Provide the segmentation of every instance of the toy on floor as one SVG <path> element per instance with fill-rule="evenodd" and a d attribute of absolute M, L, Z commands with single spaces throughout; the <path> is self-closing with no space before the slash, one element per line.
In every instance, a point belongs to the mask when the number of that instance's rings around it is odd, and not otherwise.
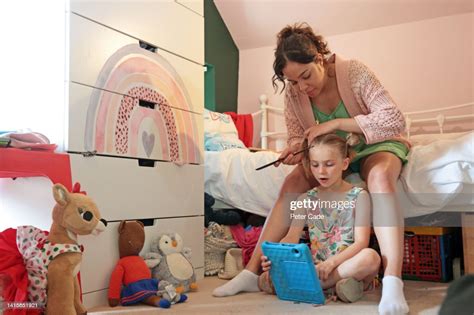
<path fill-rule="evenodd" d="M 196 281 L 195 271 L 191 263 L 191 249 L 183 247 L 183 240 L 179 234 L 175 233 L 166 233 L 153 240 L 150 248 L 150 252 L 144 258 L 158 263 L 152 270 L 153 278 L 167 281 L 176 286 L 177 292 L 182 293 L 192 291 L 196 291 L 198 287 Z"/>
<path fill-rule="evenodd" d="M 109 305 L 113 307 L 119 304 L 125 305 L 132 305 L 140 303 L 165 308 L 169 308 L 171 304 L 183 302 L 188 298 L 185 294 L 178 295 L 174 286 L 167 282 L 152 278 L 149 267 L 156 265 L 156 262 L 152 260 L 145 263 L 144 259 L 138 255 L 143 247 L 145 239 L 145 233 L 143 223 L 139 221 L 122 221 L 119 226 L 119 248 L 120 258 L 111 276 L 110 280 L 108 297 Z"/>
<path fill-rule="evenodd" d="M 162 280 L 160 282 L 159 280 L 157 295 L 161 297 L 166 301 L 167 301 L 171 304 L 174 304 L 182 302 L 186 300 L 187 299 L 186 295 L 177 292 L 175 287 L 170 283 L 166 281 Z"/>
<path fill-rule="evenodd" d="M 53 221 L 49 234 L 33 226 L 20 226 L 16 232 L 16 239 L 18 250 L 22 256 L 28 276 L 28 301 L 37 303 L 41 307 L 46 306 L 46 314 L 63 314 L 67 315 L 86 314 L 87 312 L 80 299 L 80 289 L 77 277 L 80 267 L 83 248 L 77 241 L 77 235 L 87 235 L 92 234 L 96 235 L 105 230 L 107 223 L 101 216 L 97 207 L 91 198 L 80 192 L 80 186 L 76 183 L 72 194 L 61 184 L 55 184 L 52 190 L 56 204 L 53 209 L 52 217 Z"/>
<path fill-rule="evenodd" d="M 53 209 L 53 220 L 48 237 L 42 249 L 45 264 L 49 263 L 47 277 L 48 284 L 47 295 L 47 314 L 87 314 L 86 310 L 80 299 L 80 289 L 77 275 L 80 269 L 83 248 L 77 243 L 77 235 L 97 235 L 105 230 L 108 222 L 102 218 L 97 206 L 92 199 L 80 191 L 80 185 L 76 183 L 71 194 L 62 184 L 54 184 L 53 193 L 56 204 Z"/>

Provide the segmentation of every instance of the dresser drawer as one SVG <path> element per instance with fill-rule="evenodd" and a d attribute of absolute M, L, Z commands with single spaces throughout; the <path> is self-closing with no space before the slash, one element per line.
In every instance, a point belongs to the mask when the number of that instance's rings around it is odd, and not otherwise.
<path fill-rule="evenodd" d="M 204 64 L 204 17 L 197 14 L 188 8 L 172 0 L 159 0 L 139 2 L 132 1 L 76 0 L 72 0 L 70 7 L 71 11 L 134 37 L 142 40 L 159 47 L 187 58 L 202 65 Z"/>
<path fill-rule="evenodd" d="M 203 165 L 190 165 L 178 166 L 172 163 L 162 162 L 155 162 L 155 167 L 140 167 L 137 160 L 99 156 L 85 157 L 79 154 L 70 154 L 72 175 L 73 181 L 80 182 L 82 187 L 96 202 L 104 219 L 112 221 L 118 220 L 156 218 L 197 215 L 203 215 L 204 199 L 204 189 L 203 185 L 204 171 Z"/>
<path fill-rule="evenodd" d="M 69 77 L 70 81 L 126 95 L 135 94 L 134 92 L 138 87 L 148 91 L 159 92 L 170 105 L 177 108 L 202 114 L 204 106 L 204 70 L 203 66 L 161 50 L 155 53 L 139 47 L 138 40 L 71 13 L 70 18 L 70 46 Z"/>
<path fill-rule="evenodd" d="M 205 97 L 204 92 L 205 88 L 204 83 L 204 67 L 200 65 L 194 64 L 185 59 L 182 58 L 162 50 L 157 52 L 157 53 L 167 60 L 174 68 L 178 74 L 183 83 L 183 84 L 187 91 L 191 100 L 192 105 L 190 109 L 191 110 L 198 113 L 204 113 L 204 101 Z"/>
<path fill-rule="evenodd" d="M 84 294 L 108 288 L 111 274 L 119 259 L 118 236 L 118 232 L 119 222 L 109 222 L 105 231 L 97 236 L 88 236 L 80 237 L 79 240 L 84 246 L 84 251 L 81 266 L 81 276 L 82 290 Z M 180 234 L 183 239 L 185 247 L 192 248 L 191 260 L 195 269 L 199 269 L 204 267 L 204 220 L 202 215 L 195 217 L 186 217 L 180 218 L 158 219 L 154 220 L 153 226 L 145 226 L 145 243 L 141 255 L 143 255 L 149 251 L 151 241 L 162 233 L 173 232 Z M 135 219 L 131 216 L 130 220 Z M 107 303 L 107 299 L 103 302 Z"/>
<path fill-rule="evenodd" d="M 158 160 L 197 164 L 203 164 L 203 120 L 200 114 L 173 108 L 159 103 L 162 94 L 139 89 L 135 91 L 134 97 L 110 92 L 74 83 L 70 83 L 69 88 L 69 115 L 67 151 L 73 152 L 97 151 L 97 153 L 115 156 Z M 147 98 L 155 103 L 147 101 L 143 103 L 142 98 Z"/>

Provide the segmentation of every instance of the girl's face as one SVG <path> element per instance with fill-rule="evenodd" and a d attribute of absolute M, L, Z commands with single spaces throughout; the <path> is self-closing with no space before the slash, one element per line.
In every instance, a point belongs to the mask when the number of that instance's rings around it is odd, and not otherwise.
<path fill-rule="evenodd" d="M 347 169 L 349 164 L 349 158 L 344 158 L 337 148 L 324 144 L 320 144 L 312 147 L 309 152 L 310 164 L 310 168 L 313 175 L 321 185 L 321 187 L 328 188 L 332 188 L 339 185 L 342 180 L 343 171 Z"/>
<path fill-rule="evenodd" d="M 313 98 L 319 95 L 323 89 L 326 81 L 325 76 L 325 70 L 321 57 L 321 61 L 317 61 L 306 64 L 299 63 L 291 61 L 288 61 L 285 67 L 282 71 L 284 75 L 287 79 L 289 83 L 293 85 L 298 87 L 300 91 L 306 94 L 311 98 Z"/>

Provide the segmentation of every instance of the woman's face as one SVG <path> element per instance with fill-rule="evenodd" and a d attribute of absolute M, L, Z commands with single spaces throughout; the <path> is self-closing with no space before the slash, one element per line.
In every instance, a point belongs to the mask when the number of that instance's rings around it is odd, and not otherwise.
<path fill-rule="evenodd" d="M 282 71 L 289 83 L 297 87 L 302 92 L 306 94 L 311 98 L 317 97 L 323 89 L 326 81 L 325 76 L 325 69 L 323 65 L 322 61 L 317 61 L 306 64 L 302 64 L 297 62 L 288 61 L 285 67 Z"/>
<path fill-rule="evenodd" d="M 310 168 L 313 175 L 318 181 L 322 187 L 331 188 L 335 185 L 338 185 L 342 178 L 343 171 L 347 169 L 349 164 L 349 158 L 343 158 L 338 149 L 326 144 L 319 144 L 312 147 L 309 152 L 310 164 Z"/>

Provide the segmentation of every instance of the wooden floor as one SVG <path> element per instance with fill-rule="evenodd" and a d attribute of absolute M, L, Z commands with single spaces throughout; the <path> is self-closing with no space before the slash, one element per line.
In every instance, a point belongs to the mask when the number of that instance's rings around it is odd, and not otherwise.
<path fill-rule="evenodd" d="M 174 305 L 169 310 L 157 309 L 147 306 L 119 307 L 112 309 L 108 307 L 91 309 L 88 314 L 156 314 L 160 313 L 173 314 L 295 314 L 319 314 L 330 315 L 334 314 L 359 315 L 378 314 L 377 305 L 380 298 L 380 290 L 376 290 L 365 295 L 363 299 L 354 304 L 347 304 L 340 302 L 331 302 L 325 306 L 317 307 L 307 304 L 282 301 L 273 296 L 262 293 L 247 293 L 225 298 L 216 298 L 211 295 L 212 289 L 226 282 L 215 277 L 207 277 L 199 282 L 199 292 L 190 293 L 188 301 L 182 304 Z M 405 281 L 405 293 L 410 309 L 410 314 L 432 315 L 437 314 L 438 309 L 444 298 L 448 284 L 416 281 Z"/>

